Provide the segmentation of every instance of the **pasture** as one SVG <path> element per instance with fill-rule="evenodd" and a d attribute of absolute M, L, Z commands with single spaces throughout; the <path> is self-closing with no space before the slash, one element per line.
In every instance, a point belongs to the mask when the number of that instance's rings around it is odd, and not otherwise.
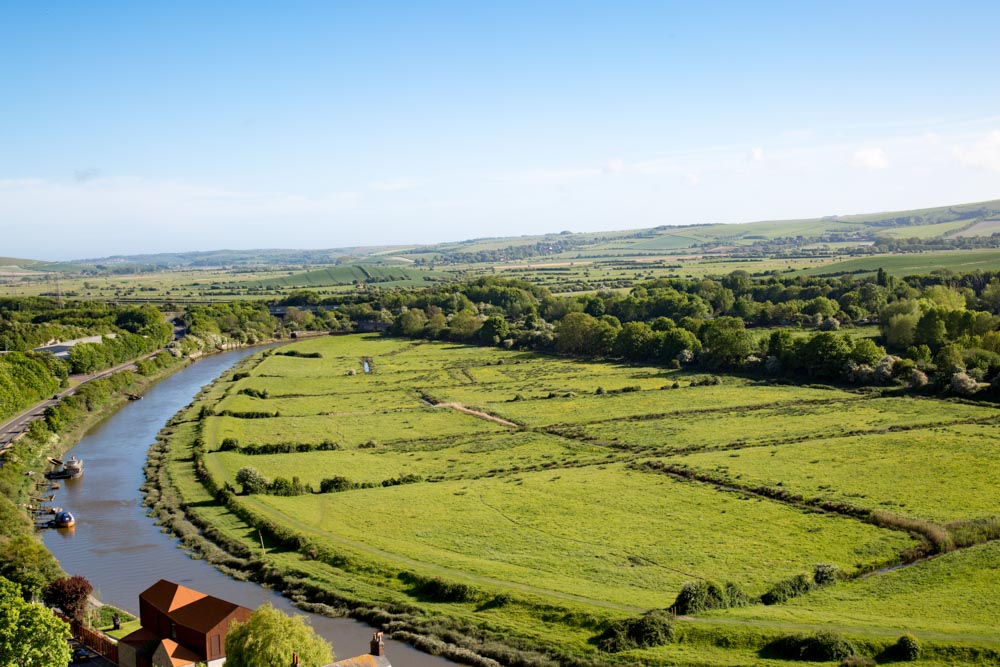
<path fill-rule="evenodd" d="M 171 478 L 192 512 L 250 548 L 260 536 L 226 508 L 207 501 L 187 456 L 197 432 L 204 442 L 203 469 L 216 486 L 238 488 L 237 471 L 250 465 L 269 478 L 296 479 L 313 490 L 302 495 L 240 494 L 233 502 L 261 523 L 291 531 L 328 558 L 271 546 L 273 565 L 370 604 L 408 604 L 429 615 L 487 627 L 533 645 L 552 643 L 580 656 L 593 650 L 587 642 L 602 621 L 669 607 L 686 581 L 732 582 L 752 598 L 819 563 L 835 564 L 847 579 L 783 604 L 718 611 L 687 623 L 717 637 L 743 625 L 764 634 L 829 624 L 882 639 L 904 625 L 938 641 L 966 641 L 1000 616 L 996 603 L 974 602 L 985 569 L 999 565 L 993 543 L 966 549 L 888 573 L 866 574 L 906 559 L 923 537 L 863 520 L 867 508 L 938 523 L 994 517 L 1000 501 L 994 481 L 1000 460 L 995 435 L 996 409 L 969 402 L 887 396 L 823 386 L 796 386 L 742 377 L 723 377 L 720 384 L 706 384 L 704 374 L 441 343 L 355 335 L 309 339 L 258 357 L 239 378 L 223 377 L 188 411 L 197 425 L 178 429 L 179 450 L 172 450 Z M 862 508 L 856 515 L 814 509 L 800 503 L 740 491 L 759 486 Z M 430 600 L 412 583 L 437 577 L 472 592 L 462 599 Z M 633 654 L 651 664 L 693 660 L 699 648 L 678 645 Z M 324 445 L 324 450 L 260 454 L 241 447 L 272 444 Z M 710 477 L 665 474 L 648 463 L 681 467 Z M 705 660 L 726 665 L 714 640 L 705 640 Z M 318 493 L 322 482 L 338 476 L 346 490 Z M 977 609 L 961 622 L 946 618 L 950 609 Z M 503 606 L 483 605 L 494 595 L 503 595 Z"/>

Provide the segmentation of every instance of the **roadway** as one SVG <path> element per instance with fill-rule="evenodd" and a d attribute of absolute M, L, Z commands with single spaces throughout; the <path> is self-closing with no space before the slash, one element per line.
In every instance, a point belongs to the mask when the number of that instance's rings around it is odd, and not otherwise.
<path fill-rule="evenodd" d="M 136 362 L 153 357 L 163 350 L 157 350 L 131 361 L 92 374 L 70 376 L 71 386 L 48 399 L 42 401 L 21 413 L 0 424 L 0 455 L 2 455 L 12 446 L 14 441 L 28 430 L 33 421 L 44 418 L 45 408 L 57 405 L 60 400 L 75 393 L 80 387 L 89 382 L 106 377 L 121 370 L 134 370 Z"/>

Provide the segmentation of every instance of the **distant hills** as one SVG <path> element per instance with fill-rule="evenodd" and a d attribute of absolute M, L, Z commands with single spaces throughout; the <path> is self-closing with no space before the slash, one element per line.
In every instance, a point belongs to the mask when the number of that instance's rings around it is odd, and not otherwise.
<path fill-rule="evenodd" d="M 350 265 L 381 266 L 423 265 L 514 261 L 540 257 L 548 259 L 682 254 L 696 250 L 703 252 L 733 252 L 752 245 L 767 248 L 775 244 L 798 246 L 809 243 L 856 245 L 896 239 L 957 240 L 991 236 L 1000 231 L 1000 200 L 913 210 L 792 220 L 762 221 L 737 224 L 704 224 L 618 231 L 580 233 L 566 232 L 528 236 L 481 238 L 422 246 L 383 245 L 312 250 L 292 249 L 221 250 L 115 256 L 58 263 L 0 257 L 0 271 L 51 272 L 107 272 L 124 274 L 150 270 L 221 267 L 269 267 Z M 400 274 L 402 281 L 411 278 Z M 308 276 L 304 283 L 314 282 Z"/>

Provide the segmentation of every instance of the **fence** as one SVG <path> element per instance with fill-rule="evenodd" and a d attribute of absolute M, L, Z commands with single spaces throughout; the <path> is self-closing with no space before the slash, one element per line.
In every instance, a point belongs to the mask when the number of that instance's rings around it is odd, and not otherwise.
<path fill-rule="evenodd" d="M 57 612 L 55 613 L 58 617 L 70 624 L 72 634 L 80 643 L 101 655 L 117 665 L 119 661 L 118 645 L 107 637 L 101 633 L 95 632 Z"/>

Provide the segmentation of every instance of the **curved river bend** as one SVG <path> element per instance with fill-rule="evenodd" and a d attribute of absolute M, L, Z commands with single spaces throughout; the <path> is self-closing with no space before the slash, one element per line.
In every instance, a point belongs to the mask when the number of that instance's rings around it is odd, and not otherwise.
<path fill-rule="evenodd" d="M 54 502 L 75 514 L 77 522 L 74 531 L 47 530 L 42 539 L 68 573 L 84 575 L 94 586 L 102 600 L 138 615 L 138 594 L 161 577 L 254 609 L 267 601 L 283 611 L 306 615 L 318 633 L 333 643 L 338 659 L 368 653 L 372 627 L 350 619 L 333 619 L 295 609 L 286 598 L 257 584 L 231 579 L 203 560 L 192 559 L 173 537 L 162 532 L 146 514 L 139 488 L 144 481 L 143 469 L 148 447 L 154 442 L 156 434 L 175 413 L 190 402 L 200 389 L 241 359 L 260 350 L 256 348 L 231 351 L 203 358 L 151 387 L 141 401 L 131 402 L 90 430 L 70 453 L 85 461 L 85 474 L 79 480 L 64 480 Z M 423 653 L 401 643 L 388 640 L 386 653 L 396 667 L 445 667 L 457 664 L 443 658 Z"/>

